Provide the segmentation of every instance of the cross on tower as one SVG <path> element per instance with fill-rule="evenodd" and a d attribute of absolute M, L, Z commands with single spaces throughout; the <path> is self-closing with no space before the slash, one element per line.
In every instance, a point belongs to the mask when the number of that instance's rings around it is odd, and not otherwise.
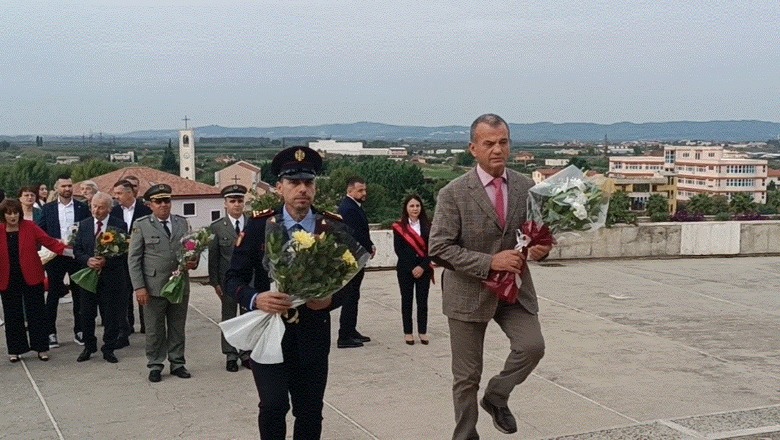
<path fill-rule="evenodd" d="M 185 115 L 185 118 L 183 120 L 185 123 L 185 129 L 188 129 L 188 124 L 187 124 L 190 119 Z"/>
<path fill-rule="evenodd" d="M 234 180 L 234 184 L 238 184 L 239 180 L 240 180 L 237 175 L 234 175 L 234 178 L 231 179 Z"/>

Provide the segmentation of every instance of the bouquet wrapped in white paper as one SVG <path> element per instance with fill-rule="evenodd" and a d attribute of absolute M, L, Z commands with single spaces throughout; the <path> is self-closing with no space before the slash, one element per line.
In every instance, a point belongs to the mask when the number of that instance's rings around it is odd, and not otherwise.
<path fill-rule="evenodd" d="M 312 299 L 326 299 L 338 291 L 362 269 L 370 258 L 370 254 L 364 249 L 346 232 L 332 229 L 318 234 L 312 234 L 305 231 L 292 232 L 290 239 L 282 223 L 267 222 L 266 227 L 266 243 L 264 263 L 270 278 L 275 281 L 277 290 L 292 295 L 292 308 L 283 316 L 255 310 L 219 324 L 227 341 L 238 350 L 251 351 L 251 359 L 262 364 L 274 364 L 283 362 L 281 343 L 285 330 L 284 319 L 291 323 L 298 321 L 297 308 Z"/>

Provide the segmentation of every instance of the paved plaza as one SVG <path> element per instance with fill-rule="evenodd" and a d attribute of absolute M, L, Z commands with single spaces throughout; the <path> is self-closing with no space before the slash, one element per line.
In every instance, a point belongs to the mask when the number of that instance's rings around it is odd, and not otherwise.
<path fill-rule="evenodd" d="M 509 403 L 518 420 L 519 432 L 513 436 L 497 433 L 485 412 L 481 412 L 478 428 L 483 439 L 780 439 L 780 257 L 651 260 L 561 261 L 531 266 L 540 299 L 541 319 L 547 346 L 546 355 L 532 376 L 514 392 Z M 15 365 L 0 357 L 0 439 L 256 439 L 257 394 L 249 371 L 225 372 L 219 341 L 219 303 L 211 287 L 193 284 L 187 328 L 187 366 L 194 376 L 186 380 L 164 373 L 162 383 L 148 383 L 143 335 L 133 334 L 130 347 L 118 351 L 119 364 L 108 364 L 98 354 L 85 363 L 75 363 L 81 348 L 72 341 L 71 303 L 60 305 L 59 335 L 63 346 L 51 352 L 51 361 L 43 364 L 31 353 Z M 332 313 L 333 344 L 325 405 L 323 438 L 336 440 L 391 439 L 411 440 L 448 439 L 453 427 L 448 329 L 441 308 L 439 285 L 431 287 L 429 345 L 403 343 L 400 314 L 400 298 L 394 271 L 371 271 L 364 280 L 358 329 L 374 340 L 361 349 L 335 349 L 338 311 Z M 495 324 L 489 325 L 482 387 L 502 366 L 509 344 Z M 6 353 L 4 337 L 0 351 Z"/>

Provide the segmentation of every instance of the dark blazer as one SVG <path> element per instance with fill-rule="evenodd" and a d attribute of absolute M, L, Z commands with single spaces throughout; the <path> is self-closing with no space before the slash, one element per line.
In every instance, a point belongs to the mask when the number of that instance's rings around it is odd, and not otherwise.
<path fill-rule="evenodd" d="M 61 255 L 65 248 L 62 242 L 49 236 L 33 222 L 21 219 L 19 223 L 19 256 L 9 256 L 5 222 L 0 224 L 0 291 L 8 290 L 10 274 L 10 258 L 19 258 L 24 279 L 27 285 L 33 286 L 44 282 L 44 269 L 38 254 L 38 246 L 42 245 L 54 252 Z"/>
<path fill-rule="evenodd" d="M 408 243 L 405 239 L 400 236 L 395 230 L 393 230 L 394 244 L 394 250 L 398 258 L 396 267 L 399 272 L 411 272 L 415 267 L 419 266 L 426 271 L 430 271 L 433 269 L 430 266 L 431 261 L 430 256 L 420 257 Z M 421 235 L 427 247 L 428 244 L 430 231 L 430 226 L 421 223 Z M 414 231 L 410 229 L 412 234 Z"/>
<path fill-rule="evenodd" d="M 343 198 L 338 208 L 338 213 L 343 217 L 343 221 L 352 231 L 352 235 L 367 252 L 371 253 L 374 245 L 370 237 L 368 221 L 365 213 L 362 207 L 358 205 L 358 203 L 348 196 Z"/>
<path fill-rule="evenodd" d="M 132 230 L 133 223 L 139 218 L 148 215 L 152 214 L 151 208 L 145 205 L 141 199 L 136 199 L 135 206 L 131 222 L 127 227 L 128 232 Z M 110 212 L 110 216 L 115 217 L 121 220 L 124 220 L 124 216 L 123 209 L 121 205 L 115 205 Z"/>
<path fill-rule="evenodd" d="M 95 239 L 94 218 L 90 217 L 80 222 L 73 249 L 75 260 L 83 267 L 87 267 L 88 258 L 95 256 Z M 126 259 L 124 254 L 119 256 L 107 259 L 106 264 L 100 274 L 101 277 L 108 276 L 122 276 L 121 280 L 124 280 L 123 270 L 124 270 Z M 124 221 L 120 218 L 108 216 L 107 227 L 116 229 L 127 234 L 127 227 Z"/>
<path fill-rule="evenodd" d="M 60 228 L 58 208 L 58 200 L 53 201 L 45 204 L 42 208 L 42 214 L 37 223 L 39 227 L 51 237 L 61 239 L 66 239 L 69 237 L 61 237 Z M 77 223 L 86 218 L 91 216 L 89 207 L 84 203 L 80 202 L 75 199 L 72 199 L 74 207 L 74 222 Z"/>

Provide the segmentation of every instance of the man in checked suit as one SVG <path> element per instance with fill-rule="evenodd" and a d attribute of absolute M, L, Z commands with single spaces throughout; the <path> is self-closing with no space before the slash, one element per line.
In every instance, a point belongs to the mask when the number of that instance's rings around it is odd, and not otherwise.
<path fill-rule="evenodd" d="M 131 281 L 138 303 L 144 307 L 143 311 L 146 327 L 146 353 L 149 371 L 149 382 L 160 382 L 166 354 L 170 365 L 171 374 L 181 378 L 192 377 L 185 366 L 185 324 L 188 310 L 189 290 L 189 276 L 184 273 L 184 300 L 178 304 L 172 304 L 165 298 L 160 296 L 162 289 L 178 266 L 178 253 L 182 247 L 181 239 L 191 230 L 185 217 L 170 214 L 172 190 L 170 186 L 165 184 L 154 184 L 143 197 L 151 202 L 152 214 L 138 219 L 134 224 L 132 232 L 128 260 Z M 188 269 L 197 268 L 197 260 L 189 263 Z"/>
<path fill-rule="evenodd" d="M 97 339 L 95 335 L 95 321 L 98 305 L 102 313 L 104 330 L 101 350 L 106 361 L 112 363 L 119 362 L 113 352 L 117 347 L 117 339 L 121 323 L 126 317 L 126 293 L 124 285 L 127 275 L 126 254 L 108 258 L 95 255 L 95 246 L 101 235 L 112 230 L 127 234 L 127 226 L 120 218 L 109 216 L 112 202 L 112 197 L 105 193 L 98 192 L 91 197 L 92 216 L 80 222 L 74 246 L 74 255 L 76 260 L 83 267 L 99 270 L 99 275 L 96 293 L 82 289 L 80 314 L 85 345 L 84 349 L 77 359 L 80 363 L 90 359 L 91 355 L 97 351 Z"/>
<path fill-rule="evenodd" d="M 527 267 L 523 272 L 518 302 L 511 304 L 502 301 L 482 284 L 492 271 L 521 272 L 526 256 L 513 248 L 516 244 L 515 232 L 526 219 L 526 202 L 528 191 L 534 184 L 532 180 L 506 167 L 511 142 L 508 124 L 498 115 L 486 114 L 476 119 L 471 126 L 470 150 L 478 165 L 440 190 L 430 236 L 429 251 L 431 256 L 445 267 L 442 283 L 443 312 L 448 318 L 452 351 L 453 397 L 456 424 L 452 439 L 479 439 L 476 427 L 478 416 L 478 390 L 482 373 L 484 336 L 489 320 L 495 320 L 509 339 L 511 351 L 501 372 L 491 378 L 479 403 L 492 417 L 494 426 L 502 433 L 513 433 L 517 431 L 516 421 L 507 404 L 511 391 L 528 377 L 544 355 L 544 343 L 537 314 L 538 304 L 530 272 Z M 551 246 L 534 246 L 528 250 L 528 257 L 534 260 L 546 258 Z"/>
<path fill-rule="evenodd" d="M 209 242 L 208 260 L 209 280 L 221 302 L 221 320 L 224 321 L 237 316 L 238 304 L 232 296 L 224 294 L 225 284 L 225 274 L 230 267 L 234 246 L 239 235 L 244 229 L 247 219 L 244 213 L 245 203 L 245 196 L 248 191 L 243 185 L 233 184 L 222 189 L 221 193 L 225 201 L 225 209 L 227 215 L 217 220 L 209 226 L 215 238 Z M 245 366 L 249 369 L 249 353 L 244 352 L 240 353 L 225 340 L 223 335 L 221 341 L 222 353 L 226 355 L 226 370 L 230 372 L 237 372 L 239 357 Z"/>
<path fill-rule="evenodd" d="M 70 234 L 71 226 L 90 216 L 90 210 L 87 205 L 73 198 L 73 184 L 71 178 L 62 176 L 56 181 L 55 185 L 58 195 L 57 199 L 44 205 L 37 223 L 48 235 L 66 242 Z M 70 253 L 70 256 L 60 255 L 48 262 L 45 266 L 49 283 L 49 288 L 46 301 L 49 341 L 50 348 L 59 347 L 56 325 L 59 298 L 66 295 L 67 289 L 64 284 L 64 277 L 67 272 L 70 276 L 81 268 Z M 71 285 L 73 300 L 74 330 L 74 341 L 83 346 L 81 323 L 79 318 L 80 298 L 80 288 L 74 284 Z"/>

